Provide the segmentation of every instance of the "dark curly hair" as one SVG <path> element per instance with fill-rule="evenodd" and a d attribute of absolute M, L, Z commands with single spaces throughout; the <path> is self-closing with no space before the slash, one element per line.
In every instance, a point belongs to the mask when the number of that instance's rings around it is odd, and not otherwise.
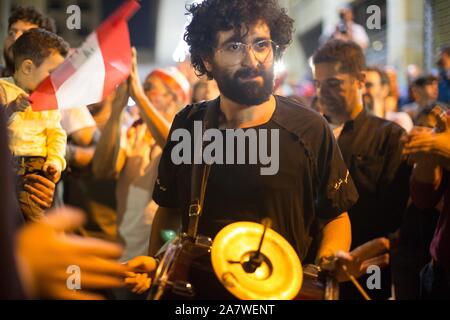
<path fill-rule="evenodd" d="M 55 22 L 51 17 L 46 17 L 38 11 L 33 7 L 28 7 L 18 6 L 14 7 L 8 20 L 8 31 L 12 25 L 18 21 L 25 21 L 29 23 L 36 24 L 40 28 L 47 30 L 51 32 L 56 33 L 56 27 Z"/>
<path fill-rule="evenodd" d="M 198 3 L 187 6 L 187 15 L 191 15 L 192 19 L 185 32 L 184 39 L 190 48 L 191 62 L 196 71 L 199 76 L 206 74 L 211 79 L 211 75 L 206 69 L 203 63 L 203 58 L 212 57 L 213 51 L 217 44 L 217 35 L 219 31 L 227 31 L 238 28 L 243 25 L 249 26 L 261 19 L 265 21 L 270 29 L 271 35 L 271 39 L 278 44 L 280 49 L 276 57 L 278 59 L 291 42 L 292 38 L 294 20 L 287 15 L 286 10 L 281 8 L 276 0 L 205 0 L 201 3 Z"/>
<path fill-rule="evenodd" d="M 44 29 L 35 28 L 24 32 L 22 36 L 18 38 L 12 47 L 14 58 L 15 67 L 17 70 L 18 67 L 24 60 L 29 59 L 38 67 L 42 64 L 44 60 L 48 57 L 55 51 L 65 57 L 68 55 L 69 45 L 61 37 Z"/>

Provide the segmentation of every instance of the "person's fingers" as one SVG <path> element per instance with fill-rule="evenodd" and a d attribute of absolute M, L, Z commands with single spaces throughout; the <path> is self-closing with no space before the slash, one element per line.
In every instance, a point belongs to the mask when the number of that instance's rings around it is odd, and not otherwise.
<path fill-rule="evenodd" d="M 133 46 L 131 49 L 132 59 L 132 63 L 133 67 L 136 67 L 137 65 L 137 52 L 135 47 Z"/>
<path fill-rule="evenodd" d="M 125 285 L 122 277 L 105 274 L 93 273 L 80 268 L 79 279 L 81 288 L 95 289 L 112 288 L 121 287 Z M 66 272 L 66 268 L 56 267 L 53 273 L 44 279 L 46 285 L 62 285 L 67 286 L 67 281 L 70 274 Z"/>
<path fill-rule="evenodd" d="M 444 110 L 444 109 L 439 106 L 436 106 L 436 107 L 432 109 L 431 114 L 436 121 L 436 128 L 438 132 L 440 132 L 445 131 L 450 129 L 450 122 L 447 117 L 447 113 Z"/>
<path fill-rule="evenodd" d="M 54 190 L 55 188 L 55 184 L 50 180 L 46 178 L 36 174 L 30 174 L 25 176 L 25 181 L 29 183 L 34 183 L 41 184 L 46 187 L 50 189 L 50 190 Z"/>
<path fill-rule="evenodd" d="M 138 281 L 136 277 L 127 277 L 126 279 L 125 277 L 124 283 L 128 285 L 136 285 L 136 284 Z"/>
<path fill-rule="evenodd" d="M 30 193 L 30 194 L 34 195 L 40 199 L 42 199 L 43 202 L 47 203 L 51 203 L 52 201 L 51 197 L 50 197 L 46 194 L 40 190 L 36 187 L 32 186 L 28 184 L 24 184 L 24 189 Z"/>
<path fill-rule="evenodd" d="M 429 152 L 432 148 L 434 144 L 434 140 L 433 137 L 422 137 L 422 136 L 413 139 L 406 144 L 405 145 L 403 149 L 404 154 L 419 152 L 417 151 Z"/>
<path fill-rule="evenodd" d="M 101 258 L 109 258 L 114 259 L 119 258 L 123 251 L 123 249 L 120 245 L 102 240 L 93 238 L 85 238 L 73 235 L 68 235 L 64 237 L 66 247 L 67 245 L 67 250 L 72 250 L 72 252 L 76 252 L 78 254 L 88 255 L 92 255 Z"/>
<path fill-rule="evenodd" d="M 114 260 L 110 260 L 94 257 L 87 257 L 76 264 L 80 267 L 82 272 L 99 273 L 115 275 L 124 277 L 127 276 L 126 267 L 125 265 L 121 264 Z"/>
<path fill-rule="evenodd" d="M 358 247 L 351 251 L 351 255 L 356 258 L 360 261 L 365 261 L 381 255 L 389 251 L 390 247 L 390 241 L 386 238 L 377 238 L 366 243 Z"/>
<path fill-rule="evenodd" d="M 74 230 L 82 225 L 85 220 L 85 216 L 81 210 L 73 208 L 67 207 L 60 207 L 62 208 L 55 209 L 48 212 L 46 221 L 45 222 L 46 225 L 51 227 L 54 231 L 70 231 Z"/>
<path fill-rule="evenodd" d="M 423 143 L 419 144 L 411 145 L 404 149 L 403 152 L 404 155 L 410 155 L 422 153 L 430 153 L 433 149 L 432 144 L 430 143 Z"/>
<path fill-rule="evenodd" d="M 148 279 L 144 279 L 144 280 L 138 288 L 137 294 L 138 292 L 138 294 L 142 294 L 144 293 L 150 288 L 151 280 L 152 279 L 146 278 Z"/>
<path fill-rule="evenodd" d="M 157 265 L 156 261 L 151 257 L 147 256 L 138 256 L 128 261 L 127 264 L 129 270 L 140 271 L 149 273 L 155 270 Z"/>
<path fill-rule="evenodd" d="M 59 300 L 103 300 L 105 299 L 102 295 L 94 293 L 89 292 L 84 290 L 72 290 L 68 289 L 66 285 L 60 285 L 52 289 L 46 297 L 47 298 Z"/>
<path fill-rule="evenodd" d="M 81 277 L 81 288 L 95 289 L 114 288 L 119 288 L 125 285 L 122 278 L 112 276 L 96 274 L 82 272 Z"/>
<path fill-rule="evenodd" d="M 50 209 L 52 204 L 52 202 L 47 202 L 43 201 L 36 196 L 32 194 L 30 196 L 31 199 L 44 209 Z"/>
<path fill-rule="evenodd" d="M 390 256 L 387 252 L 386 254 L 364 261 L 361 265 L 361 273 L 367 273 L 367 269 L 372 266 L 377 266 L 380 268 L 384 268 L 388 266 L 390 262 Z"/>
<path fill-rule="evenodd" d="M 132 278 L 136 277 L 136 273 L 128 271 L 126 271 L 126 273 L 125 273 L 127 278 Z"/>
<path fill-rule="evenodd" d="M 354 260 L 354 258 L 349 252 L 343 251 L 338 251 L 335 256 L 341 260 L 350 262 Z"/>

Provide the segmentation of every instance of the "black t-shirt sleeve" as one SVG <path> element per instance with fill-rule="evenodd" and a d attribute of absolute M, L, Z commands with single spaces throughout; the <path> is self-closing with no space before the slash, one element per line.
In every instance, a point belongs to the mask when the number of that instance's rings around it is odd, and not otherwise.
<path fill-rule="evenodd" d="M 316 165 L 319 181 L 319 187 L 316 205 L 317 216 L 322 219 L 332 219 L 344 212 L 348 210 L 351 206 L 355 204 L 358 198 L 358 193 L 345 163 L 343 159 L 338 145 L 330 128 L 327 123 L 322 123 L 321 130 L 321 134 L 318 135 L 321 139 L 317 152 Z"/>
<path fill-rule="evenodd" d="M 175 208 L 180 208 L 179 198 L 177 192 L 177 172 L 178 166 L 174 164 L 171 158 L 172 149 L 177 142 L 170 139 L 174 130 L 183 127 L 184 119 L 184 111 L 175 117 L 170 130 L 168 140 L 163 150 L 158 168 L 158 175 L 155 184 L 153 194 L 153 199 L 160 207 Z"/>

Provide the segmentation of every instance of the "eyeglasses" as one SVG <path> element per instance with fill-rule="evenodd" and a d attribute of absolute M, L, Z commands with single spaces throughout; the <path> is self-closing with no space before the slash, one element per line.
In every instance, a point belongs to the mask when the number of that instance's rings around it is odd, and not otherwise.
<path fill-rule="evenodd" d="M 366 81 L 365 83 L 365 87 L 368 89 L 370 89 L 376 85 L 372 82 L 370 82 Z"/>
<path fill-rule="evenodd" d="M 322 81 L 314 80 L 314 85 L 316 89 L 320 89 L 324 84 L 328 87 L 331 88 L 336 88 L 340 86 L 344 83 L 344 80 L 339 79 L 335 78 L 329 78 Z"/>
<path fill-rule="evenodd" d="M 279 47 L 274 41 L 270 40 L 261 40 L 251 44 L 247 44 L 240 42 L 230 42 L 225 45 L 216 51 L 219 52 L 223 55 L 224 60 L 231 64 L 231 65 L 240 63 L 245 56 L 248 49 L 251 49 L 256 59 L 260 63 L 265 63 L 269 57 L 272 57 L 278 53 Z"/>

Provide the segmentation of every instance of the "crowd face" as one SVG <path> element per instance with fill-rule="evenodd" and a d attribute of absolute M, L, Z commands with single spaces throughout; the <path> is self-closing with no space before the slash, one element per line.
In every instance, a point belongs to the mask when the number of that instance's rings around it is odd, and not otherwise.
<path fill-rule="evenodd" d="M 14 65 L 14 62 L 12 50 L 12 46 L 19 37 L 25 32 L 29 30 L 34 28 L 38 28 L 38 25 L 25 21 L 19 20 L 11 25 L 8 31 L 8 33 L 4 43 L 4 57 L 6 61 L 9 65 Z"/>
<path fill-rule="evenodd" d="M 213 76 L 222 95 L 239 104 L 249 106 L 261 104 L 269 100 L 274 88 L 274 58 L 276 54 L 277 47 L 271 40 L 270 30 L 268 25 L 261 20 L 250 26 L 243 26 L 239 29 L 219 32 L 217 36 L 217 45 L 213 57 L 203 60 L 207 69 Z"/>
<path fill-rule="evenodd" d="M 438 81 L 434 81 L 430 83 L 423 86 L 414 86 L 413 89 L 413 96 L 415 101 L 422 105 L 428 104 L 437 100 L 439 93 Z"/>
<path fill-rule="evenodd" d="M 353 13 L 351 9 L 349 9 L 345 8 L 347 9 L 342 9 L 340 12 L 340 16 L 344 17 L 343 18 L 346 22 L 350 22 L 353 21 Z"/>
<path fill-rule="evenodd" d="M 176 94 L 171 90 L 168 87 L 158 76 L 152 76 L 147 79 L 149 89 L 145 92 L 150 101 L 155 107 L 159 111 L 161 112 L 166 119 L 171 120 L 174 115 L 173 113 L 177 111 L 176 110 L 178 105 L 177 98 Z"/>
<path fill-rule="evenodd" d="M 365 82 L 364 93 L 367 94 L 371 95 L 374 99 L 380 101 L 386 98 L 389 92 L 389 90 L 388 86 L 382 84 L 381 82 L 381 78 L 378 72 L 374 71 L 366 71 L 365 74 Z"/>
<path fill-rule="evenodd" d="M 446 53 L 442 53 L 441 57 L 442 61 L 442 66 L 444 70 L 450 70 L 450 55 Z"/>
<path fill-rule="evenodd" d="M 332 122 L 336 124 L 341 124 L 352 119 L 357 108 L 362 105 L 361 96 L 361 92 L 364 85 L 364 75 L 360 73 L 359 77 L 341 72 L 339 62 L 316 63 L 314 70 L 314 80 L 320 105 L 324 114 L 329 117 Z"/>
<path fill-rule="evenodd" d="M 58 52 L 54 51 L 41 63 L 41 65 L 37 66 L 30 60 L 24 60 L 15 74 L 18 82 L 20 82 L 21 87 L 28 91 L 32 91 L 36 89 L 39 84 L 51 74 L 64 60 L 64 57 Z"/>

